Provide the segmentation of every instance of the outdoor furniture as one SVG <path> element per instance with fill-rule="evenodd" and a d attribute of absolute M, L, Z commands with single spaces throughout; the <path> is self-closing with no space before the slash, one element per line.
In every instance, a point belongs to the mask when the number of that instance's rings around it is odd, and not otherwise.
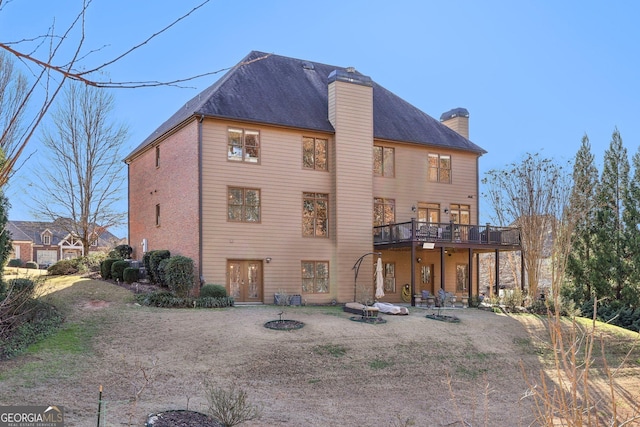
<path fill-rule="evenodd" d="M 407 315 L 410 313 L 406 307 L 397 306 L 393 304 L 389 303 L 381 302 L 374 303 L 374 307 L 379 309 L 379 311 L 386 314 L 397 315 Z"/>
<path fill-rule="evenodd" d="M 379 308 L 370 306 L 366 306 L 360 303 L 352 302 L 344 304 L 343 311 L 350 313 L 361 315 L 364 317 L 377 317 L 379 312 Z"/>
<path fill-rule="evenodd" d="M 436 306 L 436 297 L 428 291 L 426 290 L 422 290 L 421 293 L 421 300 L 427 307 L 432 308 Z"/>

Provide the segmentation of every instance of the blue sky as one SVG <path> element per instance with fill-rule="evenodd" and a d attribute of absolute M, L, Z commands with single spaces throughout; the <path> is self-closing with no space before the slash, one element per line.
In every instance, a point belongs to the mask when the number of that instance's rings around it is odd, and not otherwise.
<path fill-rule="evenodd" d="M 200 10 L 126 59 L 108 68 L 112 81 L 171 80 L 230 67 L 255 50 L 340 66 L 351 66 L 435 118 L 451 108 L 464 107 L 470 111 L 470 139 L 489 152 L 480 159 L 481 173 L 519 161 L 526 152 L 539 152 L 546 157 L 567 160 L 573 158 L 585 133 L 589 136 L 596 161 L 600 163 L 616 126 L 631 156 L 640 144 L 640 100 L 638 2 L 626 0 L 612 2 L 592 1 L 437 1 L 423 0 L 369 1 L 213 0 Z M 87 49 L 101 49 L 84 60 L 87 67 L 118 55 L 198 4 L 196 0 L 167 1 L 93 0 L 87 21 Z M 192 88 L 114 89 L 117 108 L 113 118 L 129 124 L 130 138 L 124 150 L 127 154 L 186 101 L 221 77 L 222 73 L 189 83 Z M 44 33 L 55 17 L 59 29 L 78 11 L 78 0 L 13 0 L 0 9 L 0 40 L 7 41 L 32 37 Z M 32 219 L 25 185 L 34 171 L 39 148 L 37 135 L 27 150 L 34 156 L 24 165 L 6 191 L 12 205 L 10 219 Z M 126 236 L 126 228 L 114 230 L 119 235 Z"/>

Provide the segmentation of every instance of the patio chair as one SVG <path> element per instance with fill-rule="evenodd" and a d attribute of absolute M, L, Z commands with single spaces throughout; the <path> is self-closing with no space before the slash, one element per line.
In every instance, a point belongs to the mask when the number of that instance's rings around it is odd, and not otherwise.
<path fill-rule="evenodd" d="M 426 307 L 432 308 L 436 306 L 436 296 L 430 293 L 430 291 L 426 290 L 422 290 L 421 293 L 421 302 L 422 304 L 428 306 Z"/>

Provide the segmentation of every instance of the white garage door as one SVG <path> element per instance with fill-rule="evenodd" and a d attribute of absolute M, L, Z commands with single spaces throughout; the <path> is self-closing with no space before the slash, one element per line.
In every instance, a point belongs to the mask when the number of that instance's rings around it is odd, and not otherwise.
<path fill-rule="evenodd" d="M 37 251 L 37 261 L 38 265 L 51 265 L 56 263 L 57 259 L 57 252 L 54 250 L 45 250 L 41 251 Z"/>

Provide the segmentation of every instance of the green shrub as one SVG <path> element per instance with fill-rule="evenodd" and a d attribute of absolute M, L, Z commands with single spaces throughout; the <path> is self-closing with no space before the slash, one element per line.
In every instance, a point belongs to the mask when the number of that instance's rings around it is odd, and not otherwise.
<path fill-rule="evenodd" d="M 39 267 L 37 263 L 33 261 L 29 261 L 25 263 L 25 268 L 30 269 L 38 269 Z"/>
<path fill-rule="evenodd" d="M 597 308 L 596 316 L 598 320 L 617 326 L 637 332 L 640 331 L 640 308 L 632 308 L 618 300 L 612 300 L 599 305 Z M 593 300 L 585 302 L 581 308 L 581 313 L 582 317 L 593 318 Z"/>
<path fill-rule="evenodd" d="M 22 267 L 23 264 L 21 259 L 10 259 L 8 263 L 8 267 Z"/>
<path fill-rule="evenodd" d="M 9 330 L 5 330 L 7 333 L 0 342 L 0 359 L 14 357 L 24 352 L 28 346 L 45 338 L 55 332 L 64 319 L 64 316 L 53 306 L 37 299 L 31 299 L 24 304 L 24 309 L 19 317 L 19 321 Z"/>
<path fill-rule="evenodd" d="M 120 281 L 120 282 L 124 281 L 124 276 L 123 278 L 125 268 L 129 268 L 129 262 L 124 260 L 118 260 L 114 262 L 113 262 L 111 266 L 111 276 L 113 280 Z"/>
<path fill-rule="evenodd" d="M 157 267 L 156 271 L 158 278 L 158 283 L 159 285 L 164 287 L 168 287 L 165 276 L 165 272 L 166 266 L 169 261 L 169 257 L 164 259 L 160 260 L 159 264 Z"/>
<path fill-rule="evenodd" d="M 123 278 L 124 282 L 130 284 L 139 280 L 139 269 L 137 268 L 132 267 L 128 267 L 124 269 L 123 274 Z"/>
<path fill-rule="evenodd" d="M 8 281 L 8 288 L 13 290 L 11 292 L 16 292 L 29 291 L 31 297 L 35 288 L 35 283 L 33 280 L 24 278 L 15 278 L 17 279 L 12 279 Z"/>
<path fill-rule="evenodd" d="M 523 306 L 523 302 L 524 298 L 523 294 L 520 288 L 515 288 L 513 289 L 509 289 L 505 290 L 505 294 L 503 299 L 503 303 L 507 311 L 512 312 L 516 312 L 518 308 Z"/>
<path fill-rule="evenodd" d="M 130 259 L 133 251 L 133 249 L 130 245 L 126 244 L 122 244 L 117 246 L 109 253 L 110 257 L 124 259 Z"/>
<path fill-rule="evenodd" d="M 92 252 L 87 256 L 83 256 L 72 259 L 72 261 L 77 269 L 79 273 L 97 272 L 101 271 L 101 262 L 107 258 L 107 254 L 104 252 Z"/>
<path fill-rule="evenodd" d="M 61 260 L 57 262 L 51 266 L 47 268 L 48 275 L 67 275 L 74 274 L 78 272 L 77 263 L 72 260 L 68 260 L 64 259 L 66 260 Z"/>
<path fill-rule="evenodd" d="M 0 330 L 3 332 L 0 336 L 3 340 L 14 329 L 22 323 L 30 319 L 24 317 L 29 315 L 29 303 L 34 300 L 36 285 L 33 280 L 22 278 L 9 280 L 6 285 L 6 289 L 1 289 L 3 296 L 0 306 Z"/>
<path fill-rule="evenodd" d="M 545 300 L 542 300 L 538 299 L 534 301 L 533 301 L 529 307 L 527 307 L 528 311 L 531 313 L 539 315 L 546 315 L 549 313 L 550 309 Z"/>
<path fill-rule="evenodd" d="M 147 294 L 139 294 L 135 296 L 137 302 L 142 305 L 167 308 L 221 308 L 234 306 L 234 301 L 233 297 L 215 298 L 208 297 L 204 298 L 193 298 L 191 297 L 183 298 L 175 296 L 172 292 L 162 291 L 164 292 L 155 292 Z"/>
<path fill-rule="evenodd" d="M 198 308 L 219 308 L 230 307 L 234 306 L 234 299 L 231 297 L 221 297 L 217 298 L 211 297 L 202 297 L 195 299 L 195 306 Z"/>
<path fill-rule="evenodd" d="M 483 300 L 479 297 L 481 296 L 473 295 L 469 300 L 469 307 L 471 307 L 475 308 L 479 307 L 482 301 Z"/>
<path fill-rule="evenodd" d="M 110 279 L 112 278 L 111 273 L 112 264 L 117 261 L 119 261 L 119 259 L 115 258 L 107 258 L 101 262 L 100 267 L 101 277 L 106 280 Z"/>
<path fill-rule="evenodd" d="M 187 299 L 177 297 L 171 292 L 163 291 L 146 294 L 140 294 L 136 296 L 137 302 L 143 305 L 158 307 L 175 308 L 186 308 L 192 306 Z"/>
<path fill-rule="evenodd" d="M 227 292 L 225 287 L 221 285 L 213 284 L 206 284 L 201 288 L 200 293 L 200 297 L 203 298 L 209 297 L 216 298 L 222 298 L 227 297 Z"/>
<path fill-rule="evenodd" d="M 150 253 L 149 262 L 149 267 L 148 271 L 150 274 L 152 282 L 160 285 L 164 285 L 165 283 L 162 276 L 163 274 L 160 263 L 164 260 L 170 258 L 170 251 L 166 250 L 155 250 Z"/>
<path fill-rule="evenodd" d="M 194 263 L 192 259 L 184 256 L 175 256 L 170 258 L 169 258 L 164 268 L 164 279 L 170 290 L 174 292 L 176 296 L 183 297 L 188 296 L 194 285 L 195 276 L 194 273 Z"/>
<path fill-rule="evenodd" d="M 152 251 L 150 251 L 145 253 L 144 252 L 142 260 L 143 266 L 147 272 L 150 272 L 151 271 L 151 267 L 150 260 Z"/>

